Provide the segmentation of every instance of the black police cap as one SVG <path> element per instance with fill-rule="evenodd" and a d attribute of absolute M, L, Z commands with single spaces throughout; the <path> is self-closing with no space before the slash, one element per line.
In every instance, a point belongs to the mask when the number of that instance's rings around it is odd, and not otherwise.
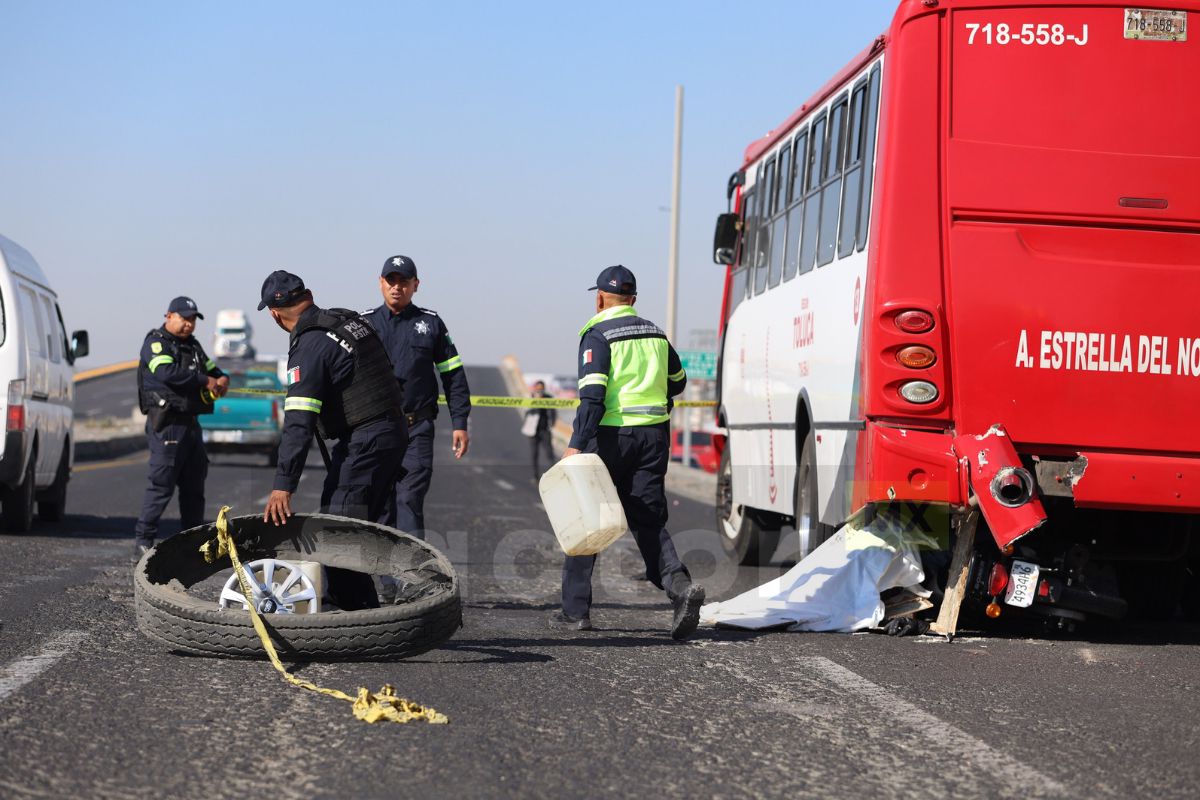
<path fill-rule="evenodd" d="M 606 267 L 599 275 L 594 286 L 588 290 L 599 290 L 613 294 L 622 295 L 637 295 L 636 278 L 630 270 L 621 265 Z"/>
<path fill-rule="evenodd" d="M 403 255 L 397 255 L 387 259 L 384 263 L 381 272 L 381 276 L 385 278 L 391 274 L 397 273 L 405 280 L 416 278 L 417 274 L 415 263 L 411 258 Z"/>
<path fill-rule="evenodd" d="M 304 283 L 298 276 L 283 270 L 277 270 L 269 275 L 263 282 L 261 292 L 261 301 L 258 306 L 259 311 L 265 308 L 282 308 L 294 305 L 302 299 L 307 293 Z"/>
<path fill-rule="evenodd" d="M 170 303 L 168 309 L 168 313 L 177 313 L 184 317 L 197 317 L 203 320 L 204 316 L 198 310 L 196 303 L 191 298 L 184 296 L 180 296 L 173 299 Z"/>

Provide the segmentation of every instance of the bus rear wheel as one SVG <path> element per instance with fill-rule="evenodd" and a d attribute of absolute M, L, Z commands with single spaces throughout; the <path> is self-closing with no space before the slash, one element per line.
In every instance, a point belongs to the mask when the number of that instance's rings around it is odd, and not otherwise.
<path fill-rule="evenodd" d="M 768 564 L 778 545 L 780 530 L 764 527 L 752 511 L 734 503 L 732 463 L 728 444 L 722 453 L 718 472 L 716 506 L 717 528 L 724 550 L 740 565 L 758 566 Z"/>
<path fill-rule="evenodd" d="M 796 500 L 794 521 L 799 541 L 799 549 L 797 560 L 803 559 L 830 537 L 834 533 L 835 527 L 820 522 L 818 500 L 816 453 L 814 433 L 810 430 L 805 438 L 797 472 L 797 484 L 794 496 Z"/>

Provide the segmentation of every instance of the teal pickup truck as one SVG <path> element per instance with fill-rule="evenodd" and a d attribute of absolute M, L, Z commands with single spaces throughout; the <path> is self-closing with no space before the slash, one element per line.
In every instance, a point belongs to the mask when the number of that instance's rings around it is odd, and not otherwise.
<path fill-rule="evenodd" d="M 283 395 L 242 395 L 232 393 L 216 401 L 213 413 L 199 417 L 204 442 L 207 452 L 255 452 L 267 455 L 270 466 L 276 466 L 283 419 Z M 283 387 L 275 372 L 265 367 L 230 373 L 230 389 L 250 389 L 282 392 Z"/>

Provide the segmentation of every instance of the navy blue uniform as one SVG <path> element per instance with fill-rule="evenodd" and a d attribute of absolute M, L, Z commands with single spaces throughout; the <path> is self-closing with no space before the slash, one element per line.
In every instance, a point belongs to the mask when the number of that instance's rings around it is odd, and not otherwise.
<path fill-rule="evenodd" d="M 163 327 L 150 332 L 144 341 L 139 360 L 139 402 L 148 414 L 146 429 L 149 453 L 149 480 L 135 529 L 135 545 L 151 547 L 157 537 L 160 519 L 178 486 L 181 524 L 183 531 L 204 523 L 205 490 L 208 461 L 196 415 L 212 405 L 202 403 L 200 396 L 210 377 L 219 378 L 225 375 L 209 357 L 194 337 L 181 338 L 171 334 Z"/>
<path fill-rule="evenodd" d="M 453 429 L 466 431 L 470 408 L 470 391 L 462 361 L 442 319 L 435 312 L 410 304 L 394 315 L 385 304 L 364 315 L 379 335 L 392 362 L 404 395 L 403 409 L 408 427 L 409 445 L 404 458 L 402 475 L 396 485 L 394 495 L 377 521 L 422 538 L 425 527 L 423 504 L 431 482 L 439 374 L 445 392 Z"/>
<path fill-rule="evenodd" d="M 327 404 L 341 404 L 341 390 L 350 384 L 354 376 L 355 360 L 326 330 L 315 328 L 293 335 L 289 350 L 288 387 L 278 464 L 273 489 L 294 493 L 299 483 L 319 418 Z M 328 473 L 328 511 L 339 515 L 371 520 L 378 518 L 394 483 L 403 457 L 406 441 L 403 422 L 393 412 L 359 424 L 340 436 L 335 451 L 338 455 Z M 316 317 L 321 310 L 313 305 L 300 316 L 297 330 Z"/>

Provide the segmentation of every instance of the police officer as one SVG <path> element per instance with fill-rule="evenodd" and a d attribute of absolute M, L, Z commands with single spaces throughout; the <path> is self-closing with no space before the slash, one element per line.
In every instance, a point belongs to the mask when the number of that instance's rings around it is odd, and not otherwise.
<path fill-rule="evenodd" d="M 139 406 L 147 416 L 146 431 L 150 453 L 149 481 L 135 530 L 133 557 L 135 561 L 154 544 L 161 516 L 178 485 L 181 526 L 185 530 L 202 524 L 204 516 L 204 488 L 208 462 L 196 415 L 213 412 L 213 400 L 227 393 L 229 380 L 193 337 L 197 318 L 204 319 L 192 298 L 180 296 L 170 302 L 163 325 L 149 332 L 142 345 L 137 375 Z"/>
<path fill-rule="evenodd" d="M 384 348 L 377 335 L 358 313 L 343 309 L 322 309 L 314 304 L 312 295 L 298 276 L 279 269 L 267 277 L 262 286 L 259 310 L 266 308 L 279 326 L 290 333 L 284 424 L 273 488 L 265 507 L 263 519 L 282 526 L 292 514 L 290 500 L 299 483 L 314 431 L 324 438 L 337 439 L 345 455 L 336 465 L 336 487 L 328 508 L 333 514 L 376 520 L 393 485 L 403 457 L 406 439 L 400 412 L 401 395 Z"/>
<path fill-rule="evenodd" d="M 452 426 L 452 447 L 456 459 L 465 456 L 469 446 L 467 422 L 470 411 L 470 391 L 462 361 L 444 323 L 437 313 L 413 304 L 412 299 L 420 284 L 413 259 L 398 254 L 385 260 L 379 282 L 384 303 L 364 316 L 378 333 L 393 363 L 395 378 L 403 388 L 403 409 L 408 428 L 409 442 L 400 478 L 379 522 L 423 539 L 425 525 L 423 505 L 432 477 L 435 419 L 438 413 L 438 375 L 445 392 Z"/>
<path fill-rule="evenodd" d="M 670 456 L 669 414 L 672 404 L 670 399 L 683 391 L 687 377 L 677 354 L 659 327 L 635 313 L 636 279 L 631 271 L 619 265 L 603 269 L 596 281 L 595 315 L 582 327 L 579 351 L 579 405 L 570 442 L 563 458 L 585 451 L 599 454 L 612 478 L 631 529 L 644 560 L 648 579 L 667 594 L 674 606 L 671 634 L 674 639 L 685 638 L 695 631 L 705 594 L 702 586 L 694 584 L 679 558 L 665 526 L 668 515 L 663 483 Z M 591 580 L 595 555 L 566 557 L 562 577 L 562 610 L 551 615 L 550 628 L 561 630 L 590 630 Z"/>

